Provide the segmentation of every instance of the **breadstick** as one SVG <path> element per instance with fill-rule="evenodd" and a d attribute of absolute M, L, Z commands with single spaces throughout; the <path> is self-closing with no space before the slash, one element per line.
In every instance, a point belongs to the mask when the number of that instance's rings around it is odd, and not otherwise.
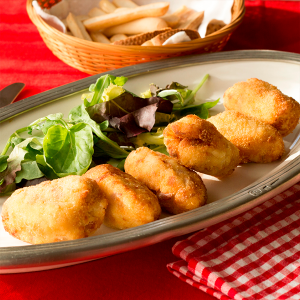
<path fill-rule="evenodd" d="M 118 7 L 134 8 L 138 6 L 137 4 L 129 0 L 113 0 L 112 3 L 117 7 Z"/>
<path fill-rule="evenodd" d="M 161 17 L 165 22 L 166 20 L 166 22 L 168 26 L 173 28 L 178 24 L 180 19 L 179 16 L 172 14 L 168 14 L 166 15 Z"/>
<path fill-rule="evenodd" d="M 85 20 L 89 19 L 89 16 L 87 15 L 78 15 L 76 16 L 77 20 L 78 20 L 82 22 Z"/>
<path fill-rule="evenodd" d="M 182 28 L 189 29 L 198 30 L 199 27 L 203 20 L 204 16 L 204 11 L 200 12 L 195 12 L 190 15 L 186 22 L 179 24 L 179 26 L 174 27 L 176 28 Z"/>
<path fill-rule="evenodd" d="M 71 13 L 70 12 L 66 19 L 68 26 L 73 35 L 76 37 L 87 40 L 92 41 L 92 40 L 82 23 L 82 22 L 77 19 L 76 16 Z"/>
<path fill-rule="evenodd" d="M 110 39 L 111 44 L 112 43 L 116 41 L 125 39 L 128 37 L 124 34 L 115 34 L 117 35 L 113 35 Z"/>
<path fill-rule="evenodd" d="M 208 25 L 207 24 L 207 29 L 205 37 L 206 36 L 207 36 L 219 30 L 225 26 L 226 25 L 223 21 L 214 19 L 213 20 L 212 19 Z"/>
<path fill-rule="evenodd" d="M 90 35 L 93 41 L 96 42 L 108 44 L 112 43 L 111 42 L 103 33 L 99 32 L 91 32 Z"/>
<path fill-rule="evenodd" d="M 154 46 L 151 40 L 149 40 L 147 41 L 140 46 Z"/>
<path fill-rule="evenodd" d="M 108 13 L 113 13 L 115 11 L 116 7 L 113 3 L 107 0 L 101 0 L 99 3 L 99 5 L 100 9 L 104 11 L 105 13 L 110 14 Z"/>
<path fill-rule="evenodd" d="M 168 31 L 172 29 L 170 27 L 166 27 L 168 28 L 165 28 L 157 30 L 150 32 L 148 32 L 132 36 L 129 37 L 123 40 L 120 40 L 113 43 L 115 45 L 128 45 L 126 46 L 135 45 L 141 45 L 145 43 L 145 42 L 162 33 Z M 151 44 L 152 46 L 154 45 L 152 44 Z"/>
<path fill-rule="evenodd" d="M 158 35 L 151 39 L 151 43 L 152 42 L 154 46 L 159 46 L 163 45 L 163 43 L 173 35 L 179 32 L 184 31 L 192 41 L 194 39 L 200 38 L 200 36 L 197 30 L 183 29 L 173 29 L 168 31 L 167 31 Z"/>
<path fill-rule="evenodd" d="M 90 18 L 98 16 L 105 15 L 106 13 L 99 8 L 95 7 L 91 9 L 88 13 L 88 15 Z"/>
<path fill-rule="evenodd" d="M 173 13 L 172 15 L 179 17 L 179 21 L 177 25 L 173 28 L 184 28 L 185 24 L 190 23 L 188 22 L 196 17 L 196 14 L 200 14 L 198 12 L 192 9 L 185 6 L 182 6 L 182 7 Z M 204 15 L 203 16 L 204 18 Z M 202 20 L 201 21 L 202 23 Z"/>
<path fill-rule="evenodd" d="M 123 12 L 109 14 L 92 18 L 84 21 L 84 26 L 90 31 L 96 31 L 105 28 L 111 27 L 138 19 L 146 17 L 158 17 L 164 15 L 168 11 L 169 7 L 169 2 L 158 2 L 154 3 L 137 7 L 122 11 Z"/>
<path fill-rule="evenodd" d="M 62 19 L 61 21 L 62 21 L 66 28 L 67 29 L 68 29 L 68 25 L 66 19 Z"/>
<path fill-rule="evenodd" d="M 125 7 L 118 7 L 114 12 L 114 13 L 118 13 L 124 11 L 129 9 Z"/>
<path fill-rule="evenodd" d="M 172 13 L 174 14 L 171 15 L 175 15 L 181 18 L 183 16 L 187 13 L 193 9 L 191 9 L 189 8 L 184 5 L 183 6 L 179 8 L 179 9 Z M 186 20 L 181 20 L 184 21 Z"/>
<path fill-rule="evenodd" d="M 108 28 L 103 31 L 106 36 L 110 36 L 121 33 L 129 35 L 134 35 L 146 32 L 154 31 L 160 29 L 168 27 L 166 22 L 160 18 L 157 18 L 152 17 L 148 18 L 144 18 L 136 20 L 126 23 Z"/>

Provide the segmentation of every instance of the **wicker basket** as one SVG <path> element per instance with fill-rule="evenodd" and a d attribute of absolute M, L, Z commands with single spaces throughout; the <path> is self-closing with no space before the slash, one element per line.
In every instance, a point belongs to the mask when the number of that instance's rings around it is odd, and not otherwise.
<path fill-rule="evenodd" d="M 83 40 L 63 33 L 48 25 L 35 11 L 32 5 L 32 0 L 27 0 L 27 11 L 30 18 L 37 28 L 42 38 L 48 47 L 56 56 L 67 64 L 81 71 L 92 75 L 136 64 L 164 59 L 177 56 L 221 51 L 224 47 L 229 39 L 232 33 L 242 21 L 245 11 L 244 0 L 234 0 L 232 22 L 219 30 L 203 38 L 184 43 L 165 46 L 125 46 L 104 44 Z"/>

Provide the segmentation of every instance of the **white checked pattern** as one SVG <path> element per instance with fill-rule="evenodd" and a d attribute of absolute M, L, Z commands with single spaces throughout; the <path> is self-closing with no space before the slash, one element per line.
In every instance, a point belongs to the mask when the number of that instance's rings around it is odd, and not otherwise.
<path fill-rule="evenodd" d="M 183 260 L 167 265 L 170 272 L 182 280 L 201 290 L 221 300 L 251 300 L 256 299 L 277 300 L 281 299 L 292 300 L 300 300 L 300 182 L 291 188 L 251 210 L 201 231 L 183 241 L 176 243 L 173 248 L 173 253 Z"/>

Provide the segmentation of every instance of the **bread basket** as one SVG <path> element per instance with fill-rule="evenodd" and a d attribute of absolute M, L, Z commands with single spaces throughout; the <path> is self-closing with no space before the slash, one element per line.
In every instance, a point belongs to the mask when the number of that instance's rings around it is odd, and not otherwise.
<path fill-rule="evenodd" d="M 221 51 L 224 47 L 232 34 L 242 21 L 245 11 L 244 0 L 235 0 L 232 11 L 232 21 L 221 29 L 201 39 L 197 39 L 189 42 L 165 46 L 126 46 L 105 44 L 88 41 L 67 35 L 48 25 L 36 12 L 32 5 L 32 0 L 27 0 L 27 11 L 31 20 L 38 30 L 47 47 L 60 59 L 67 64 L 81 71 L 92 75 L 136 64 L 164 59 L 179 56 L 193 54 L 197 54 Z"/>

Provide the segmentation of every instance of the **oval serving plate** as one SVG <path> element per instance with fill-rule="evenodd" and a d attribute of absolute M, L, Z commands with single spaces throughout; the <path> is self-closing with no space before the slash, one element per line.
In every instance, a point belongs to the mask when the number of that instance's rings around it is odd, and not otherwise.
<path fill-rule="evenodd" d="M 286 153 L 281 160 L 268 164 L 248 164 L 238 167 L 231 176 L 221 180 L 208 176 L 202 176 L 208 191 L 209 203 L 200 208 L 179 215 L 169 216 L 164 215 L 160 220 L 141 226 L 120 231 L 113 230 L 103 226 L 91 237 L 70 241 L 38 245 L 29 245 L 10 236 L 4 229 L 0 221 L 0 274 L 27 272 L 51 269 L 101 258 L 156 243 L 177 236 L 196 231 L 226 219 L 253 207 L 283 191 L 300 180 L 300 147 L 299 134 L 300 130 L 299 124 L 292 134 L 284 138 Z M 163 87 L 173 81 L 177 81 L 192 88 L 196 86 L 203 76 L 208 73 L 210 78 L 197 94 L 197 101 L 207 101 L 221 98 L 220 103 L 209 112 L 214 115 L 224 110 L 222 102 L 222 96 L 225 90 L 235 83 L 253 77 L 264 80 L 276 86 L 284 93 L 300 101 L 300 55 L 286 52 L 249 50 L 244 50 L 183 57 L 137 65 L 109 72 L 113 75 L 130 77 L 125 88 L 137 94 L 146 90 L 151 82 Z M 1 135 L 0 148 L 3 149 L 7 139 L 16 129 L 23 127 L 35 120 L 51 113 L 63 112 L 66 116 L 71 108 L 81 103 L 81 95 L 100 75 L 95 75 L 73 83 L 62 86 L 20 101 L 0 109 L 0 125 Z M 0 211 L 6 198 L 0 196 Z"/>

